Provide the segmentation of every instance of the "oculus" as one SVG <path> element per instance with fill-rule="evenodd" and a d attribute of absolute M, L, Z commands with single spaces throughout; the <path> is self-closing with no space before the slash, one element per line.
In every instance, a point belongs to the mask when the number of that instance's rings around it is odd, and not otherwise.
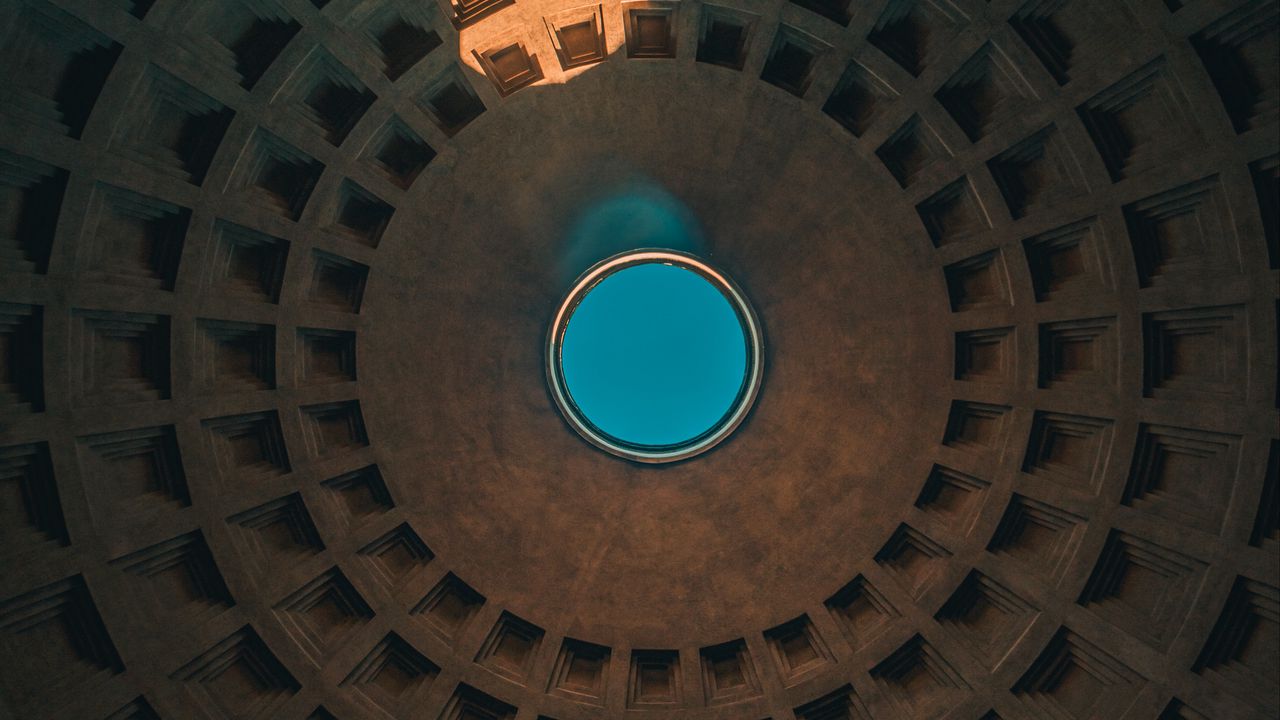
<path fill-rule="evenodd" d="M 672 250 L 644 249 L 624 252 L 597 263 L 577 279 L 558 308 L 549 332 L 546 351 L 547 373 L 552 396 L 568 423 L 587 441 L 609 453 L 638 462 L 663 463 L 686 459 L 711 449 L 733 432 L 745 417 L 759 391 L 763 370 L 761 325 L 742 291 L 728 276 L 695 255 Z"/>

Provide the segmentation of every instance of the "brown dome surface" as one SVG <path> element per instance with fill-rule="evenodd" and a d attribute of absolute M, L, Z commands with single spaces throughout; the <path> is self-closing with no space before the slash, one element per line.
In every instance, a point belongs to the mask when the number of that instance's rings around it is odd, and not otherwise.
<path fill-rule="evenodd" d="M 1280 506 L 1277 357 L 1280 4 L 1272 0 L 744 0 L 580 4 L 554 0 L 4 0 L 0 162 L 0 720 L 167 718 L 510 720 L 751 720 L 1272 718 L 1280 709 Z M 678 210 L 695 231 L 688 245 L 743 286 L 764 326 L 766 376 L 752 413 L 726 442 L 691 460 L 656 467 L 619 460 L 582 441 L 547 392 L 543 347 L 553 312 L 575 277 L 595 261 L 647 238 L 645 209 Z M 581 240 L 583 217 L 619 198 L 630 200 L 610 239 Z"/>

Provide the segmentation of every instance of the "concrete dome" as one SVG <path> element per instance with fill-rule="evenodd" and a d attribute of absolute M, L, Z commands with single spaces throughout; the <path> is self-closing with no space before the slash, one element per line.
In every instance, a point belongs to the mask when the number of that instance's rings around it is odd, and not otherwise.
<path fill-rule="evenodd" d="M 0 162 L 0 719 L 168 719 L 749 720 L 1274 718 L 1280 710 L 1280 510 L 1277 357 L 1280 5 L 1274 0 L 753 0 L 579 3 L 555 0 L 2 0 Z M 765 377 L 750 415 L 723 444 L 688 461 L 656 466 L 624 461 L 585 443 L 562 418 L 547 388 L 543 353 L 548 324 L 574 278 L 600 259 L 671 234 L 741 284 L 764 327 Z"/>

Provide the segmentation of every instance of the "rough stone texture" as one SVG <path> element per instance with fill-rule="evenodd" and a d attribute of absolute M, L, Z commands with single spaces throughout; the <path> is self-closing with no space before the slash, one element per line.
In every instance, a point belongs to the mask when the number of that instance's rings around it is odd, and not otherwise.
<path fill-rule="evenodd" d="M 0 0 L 12 28 L 0 46 L 0 406 L 0 718 L 733 718 L 1271 718 L 1278 712 L 1280 533 L 1277 422 L 1277 3 L 1272 0 L 945 0 L 653 2 L 425 2 L 405 0 Z M 578 272 L 618 248 L 573 243 L 570 228 L 595 203 L 623 194 L 675 198 L 701 228 L 690 247 L 730 273 L 748 293 L 765 327 L 766 375 L 756 408 L 729 441 L 687 463 L 640 467 L 593 450 L 564 424 L 545 388 L 542 347 L 554 307 Z"/>

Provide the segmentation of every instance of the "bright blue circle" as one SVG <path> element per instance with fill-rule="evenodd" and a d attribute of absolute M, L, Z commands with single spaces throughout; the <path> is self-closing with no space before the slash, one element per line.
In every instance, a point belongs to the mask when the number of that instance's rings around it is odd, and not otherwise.
<path fill-rule="evenodd" d="M 624 443 L 643 446 L 667 446 L 685 443 L 712 429 L 730 412 L 742 388 L 747 368 L 747 339 L 742 321 L 724 294 L 700 274 L 680 266 L 652 262 L 630 266 L 613 273 L 590 289 L 571 315 L 562 342 L 562 369 L 567 392 L 583 416 L 601 431 Z"/>

